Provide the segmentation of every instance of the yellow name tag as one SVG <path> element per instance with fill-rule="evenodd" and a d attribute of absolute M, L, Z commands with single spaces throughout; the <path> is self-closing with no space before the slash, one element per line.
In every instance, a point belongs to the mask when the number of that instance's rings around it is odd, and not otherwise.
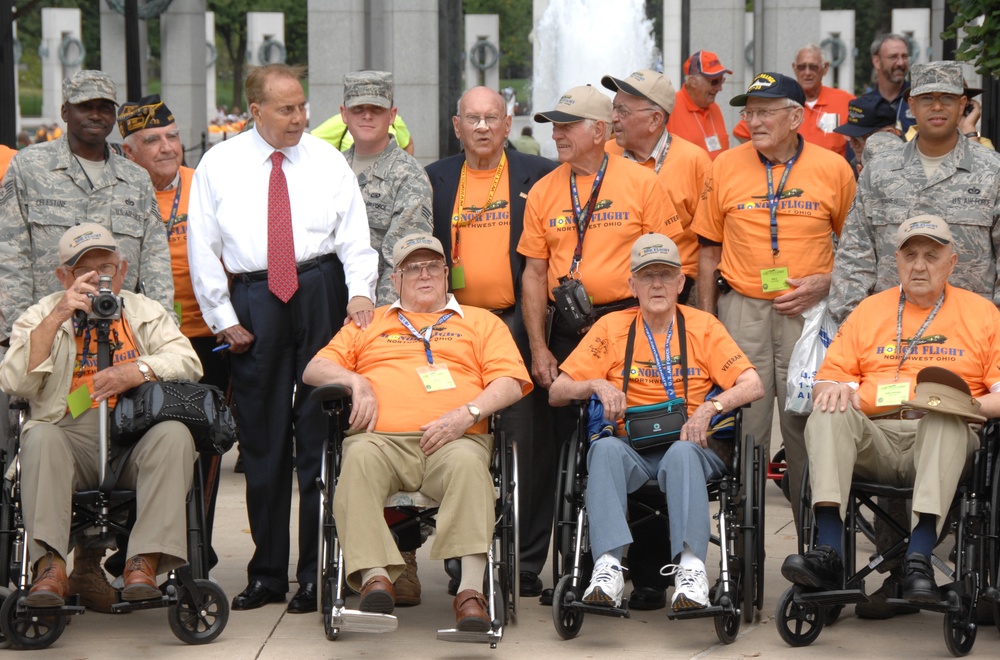
<path fill-rule="evenodd" d="M 431 392 L 457 388 L 446 365 L 427 365 L 416 369 L 426 392 Z"/>
<path fill-rule="evenodd" d="M 92 402 L 89 391 L 86 385 L 82 385 L 66 396 L 67 403 L 71 416 L 75 419 L 88 410 L 91 406 Z"/>
<path fill-rule="evenodd" d="M 879 383 L 877 388 L 876 403 L 876 407 L 895 406 L 901 406 L 903 401 L 910 399 L 910 380 L 903 381 L 891 381 Z"/>
<path fill-rule="evenodd" d="M 788 271 L 787 267 L 780 267 L 778 268 L 762 269 L 761 272 L 762 291 L 767 292 L 784 291 L 790 288 L 787 282 L 788 276 Z"/>

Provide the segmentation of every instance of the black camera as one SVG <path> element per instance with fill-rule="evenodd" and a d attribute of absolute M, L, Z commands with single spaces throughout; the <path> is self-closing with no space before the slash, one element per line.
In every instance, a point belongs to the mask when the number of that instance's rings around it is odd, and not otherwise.
<path fill-rule="evenodd" d="M 122 303 L 121 298 L 113 293 L 111 287 L 112 276 L 103 275 L 99 277 L 98 294 L 88 294 L 91 300 L 92 307 L 91 312 L 88 316 L 88 320 L 117 320 L 121 318 L 121 313 Z"/>
<path fill-rule="evenodd" d="M 566 323 L 573 331 L 580 332 L 592 324 L 594 320 L 594 310 L 593 305 L 580 280 L 565 276 L 559 278 L 559 285 L 552 289 L 555 305 L 558 311 Z"/>

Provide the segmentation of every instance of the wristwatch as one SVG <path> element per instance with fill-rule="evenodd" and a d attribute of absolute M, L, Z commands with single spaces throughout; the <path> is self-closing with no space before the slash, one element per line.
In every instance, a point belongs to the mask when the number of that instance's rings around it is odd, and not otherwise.
<path fill-rule="evenodd" d="M 478 407 L 471 403 L 467 403 L 465 406 L 470 413 L 473 417 L 473 424 L 480 422 L 481 413 Z"/>
<path fill-rule="evenodd" d="M 135 363 L 140 371 L 144 378 L 145 382 L 151 382 L 151 376 L 152 372 L 149 366 L 145 363 L 137 360 Z"/>
<path fill-rule="evenodd" d="M 709 402 L 714 406 L 718 413 L 724 413 L 724 406 L 718 399 L 713 399 Z"/>

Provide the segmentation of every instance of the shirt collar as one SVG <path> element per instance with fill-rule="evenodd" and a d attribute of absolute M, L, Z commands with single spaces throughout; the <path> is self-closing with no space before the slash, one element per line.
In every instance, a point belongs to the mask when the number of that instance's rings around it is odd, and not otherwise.
<path fill-rule="evenodd" d="M 464 313 L 460 304 L 451 292 L 447 296 L 447 301 L 444 307 L 433 312 L 438 312 L 451 311 L 456 313 L 464 319 Z M 401 299 L 398 299 L 386 309 L 385 315 L 387 316 L 391 311 L 396 310 L 407 311 L 402 308 Z"/>
<path fill-rule="evenodd" d="M 272 146 L 263 138 L 259 132 L 256 123 L 252 130 L 252 141 L 254 146 L 254 150 L 258 153 L 259 162 L 262 164 L 270 160 L 272 154 L 276 151 L 282 152 L 287 160 L 293 163 L 297 162 L 299 153 L 300 145 L 298 144 L 294 146 L 280 149 L 276 149 Z"/>
<path fill-rule="evenodd" d="M 668 131 L 664 129 L 663 133 L 647 159 L 642 163 L 652 160 L 656 163 L 659 159 L 659 156 L 666 150 L 669 137 Z M 636 156 L 628 149 L 623 150 L 623 156 L 636 162 L 639 162 Z"/>
<path fill-rule="evenodd" d="M 177 186 L 180 179 L 180 171 L 179 168 L 170 184 L 162 190 L 157 192 L 164 192 L 174 190 Z"/>

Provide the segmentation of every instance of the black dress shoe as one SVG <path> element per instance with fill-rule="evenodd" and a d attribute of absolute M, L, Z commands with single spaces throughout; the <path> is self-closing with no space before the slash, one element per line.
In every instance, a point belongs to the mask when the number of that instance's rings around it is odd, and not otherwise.
<path fill-rule="evenodd" d="M 247 588 L 233 599 L 231 609 L 234 610 L 249 610 L 259 608 L 268 603 L 285 602 L 285 594 L 275 592 L 268 588 L 259 580 L 253 580 L 248 584 Z"/>
<path fill-rule="evenodd" d="M 288 613 L 309 613 L 317 611 L 317 598 L 316 585 L 313 583 L 306 583 L 301 585 L 292 599 L 289 603 L 287 609 Z"/>
<path fill-rule="evenodd" d="M 791 582 L 802 586 L 825 591 L 840 590 L 843 585 L 844 567 L 840 556 L 830 545 L 820 545 L 803 555 L 789 555 L 783 563 L 781 570 L 783 576 Z"/>
<path fill-rule="evenodd" d="M 920 553 L 913 553 L 906 556 L 904 560 L 902 584 L 902 598 L 908 601 L 922 603 L 937 603 L 940 599 L 937 586 L 934 579 L 933 568 L 928 558 Z"/>
<path fill-rule="evenodd" d="M 543 588 L 542 580 L 535 573 L 528 571 L 520 571 L 520 582 L 519 586 L 520 596 L 525 597 L 537 597 L 541 595 Z"/>
<path fill-rule="evenodd" d="M 629 609 L 640 610 L 656 610 L 665 608 L 666 604 L 666 590 L 662 588 L 652 587 L 641 587 L 633 589 L 628 601 Z"/>

